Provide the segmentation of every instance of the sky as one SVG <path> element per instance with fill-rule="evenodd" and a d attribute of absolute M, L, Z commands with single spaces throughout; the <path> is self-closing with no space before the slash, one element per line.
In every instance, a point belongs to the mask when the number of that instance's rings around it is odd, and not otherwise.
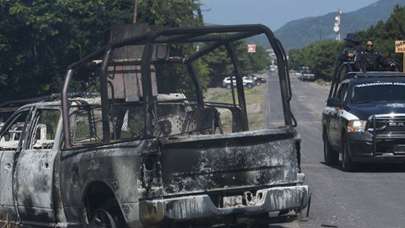
<path fill-rule="evenodd" d="M 378 0 L 200 0 L 203 4 L 203 12 L 206 23 L 219 24 L 236 24 L 259 23 L 267 25 L 274 30 L 279 28 L 286 23 L 292 20 L 298 19 L 311 16 L 319 16 L 342 9 L 345 12 L 353 11 L 377 1 Z"/>

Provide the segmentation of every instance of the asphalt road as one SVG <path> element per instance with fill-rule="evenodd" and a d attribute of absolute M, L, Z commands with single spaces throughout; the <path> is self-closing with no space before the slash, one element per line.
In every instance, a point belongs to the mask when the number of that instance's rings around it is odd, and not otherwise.
<path fill-rule="evenodd" d="M 312 191 L 312 203 L 310 217 L 302 219 L 299 223 L 299 227 L 306 228 L 326 227 L 357 228 L 405 228 L 405 165 L 361 165 L 356 172 L 344 172 L 338 167 L 329 167 L 323 163 L 323 144 L 321 136 L 321 115 L 328 93 L 329 88 L 312 83 L 300 81 L 292 76 L 292 85 L 293 95 L 292 108 L 299 125 L 298 130 L 302 139 L 302 163 L 303 171 L 306 175 L 307 181 Z M 284 227 L 296 227 L 296 225 L 288 225 Z"/>

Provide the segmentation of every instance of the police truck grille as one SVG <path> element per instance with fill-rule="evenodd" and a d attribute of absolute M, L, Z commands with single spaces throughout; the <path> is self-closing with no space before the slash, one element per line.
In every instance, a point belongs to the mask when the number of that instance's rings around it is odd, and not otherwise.
<path fill-rule="evenodd" d="M 388 132 L 397 133 L 405 133 L 405 116 L 401 116 L 399 117 L 375 117 L 370 119 L 368 123 L 368 128 L 378 133 L 390 133 Z"/>

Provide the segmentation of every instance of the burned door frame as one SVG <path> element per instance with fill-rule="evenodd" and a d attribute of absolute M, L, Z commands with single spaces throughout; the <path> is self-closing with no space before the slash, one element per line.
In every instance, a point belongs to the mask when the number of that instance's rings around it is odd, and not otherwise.
<path fill-rule="evenodd" d="M 55 163 L 59 149 L 58 138 L 60 137 L 58 133 L 62 125 L 61 120 L 61 110 L 57 107 L 36 107 L 32 112 L 32 117 L 30 126 L 27 131 L 30 138 L 28 138 L 20 151 L 16 164 L 15 179 L 16 193 L 16 203 L 21 222 L 24 224 L 38 225 L 39 224 L 56 224 L 56 220 L 54 200 L 54 187 Z M 34 132 L 38 123 L 40 116 L 37 115 L 43 110 L 48 111 L 57 111 L 59 114 L 55 131 L 55 136 L 52 148 L 46 149 L 39 149 L 29 148 L 33 141 Z"/>
<path fill-rule="evenodd" d="M 24 108 L 12 114 L 9 120 L 0 131 L 0 136 L 4 134 L 6 130 L 10 127 L 23 112 L 28 112 L 25 122 L 23 131 L 18 143 L 18 148 L 14 151 L 7 151 L 9 150 L 0 151 L 0 182 L 2 183 L 2 187 L 0 193 L 0 213 L 0 225 L 3 224 L 16 223 L 20 221 L 20 217 L 18 211 L 16 201 L 16 183 L 15 178 L 16 164 L 21 150 L 25 144 L 27 137 L 27 129 L 29 129 L 30 124 L 32 120 L 32 116 L 33 108 Z M 2 199 L 5 202 L 1 202 Z"/>
<path fill-rule="evenodd" d="M 279 40 L 275 38 L 271 30 L 263 25 L 236 25 L 234 26 L 215 26 L 196 28 L 187 28 L 167 29 L 159 31 L 152 31 L 140 36 L 131 37 L 118 42 L 112 43 L 77 62 L 68 67 L 64 85 L 62 92 L 62 111 L 65 142 L 65 148 L 70 149 L 72 146 L 69 136 L 69 103 L 68 99 L 69 87 L 75 69 L 97 57 L 104 56 L 102 71 L 100 79 L 101 85 L 101 90 L 103 129 L 103 134 L 104 144 L 110 144 L 110 132 L 108 120 L 109 112 L 108 90 L 107 86 L 108 66 L 112 50 L 129 45 L 144 45 L 143 57 L 141 61 L 141 68 L 146 116 L 145 127 L 145 136 L 152 136 L 153 129 L 152 118 L 153 113 L 156 108 L 156 97 L 153 96 L 152 91 L 150 66 L 152 62 L 153 48 L 155 44 L 180 43 L 213 42 L 212 44 L 198 51 L 193 55 L 184 61 L 188 69 L 193 82 L 197 90 L 197 105 L 204 108 L 204 103 L 201 89 L 198 78 L 193 70 L 192 63 L 196 60 L 216 49 L 222 47 L 226 48 L 231 59 L 236 74 L 237 82 L 238 99 L 242 107 L 244 131 L 248 129 L 247 119 L 242 79 L 239 71 L 237 58 L 233 53 L 232 42 L 254 36 L 264 34 L 267 38 L 273 49 L 278 60 L 279 77 L 285 126 L 296 127 L 296 121 L 293 115 L 289 104 L 292 97 L 286 54 Z"/>

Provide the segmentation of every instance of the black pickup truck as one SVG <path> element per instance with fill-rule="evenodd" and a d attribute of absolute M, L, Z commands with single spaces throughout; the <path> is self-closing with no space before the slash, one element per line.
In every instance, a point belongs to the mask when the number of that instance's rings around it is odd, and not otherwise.
<path fill-rule="evenodd" d="M 325 162 L 330 165 L 336 165 L 339 161 L 339 153 L 342 154 L 342 169 L 349 171 L 353 169 L 355 163 L 362 162 L 405 162 L 405 74 L 397 72 L 368 72 L 364 73 L 348 73 L 345 79 L 333 86 L 327 102 L 327 106 L 324 110 L 322 119 Z"/>

